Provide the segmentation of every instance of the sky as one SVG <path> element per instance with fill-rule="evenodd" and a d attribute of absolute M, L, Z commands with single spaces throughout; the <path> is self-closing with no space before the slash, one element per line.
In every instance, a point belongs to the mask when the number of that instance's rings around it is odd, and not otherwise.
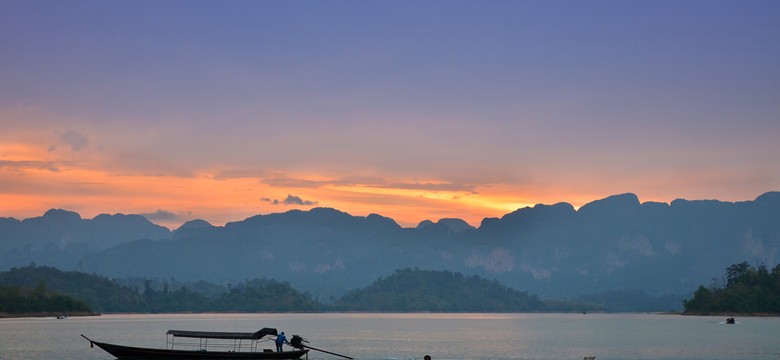
<path fill-rule="evenodd" d="M 528 205 L 567 202 L 577 207 L 611 195 L 631 192 L 643 202 L 708 199 L 743 202 L 780 187 L 780 1 L 491 1 L 430 0 L 422 1 L 201 1 L 78 1 L 4 0 L 0 2 L 0 217 L 30 218 L 53 208 L 71 210 L 88 219 L 103 213 L 140 214 L 173 230 L 187 220 L 203 219 L 217 226 L 261 214 L 328 206 L 360 217 L 380 213 L 409 228 L 424 220 L 460 218 L 477 227 L 485 217 L 498 217 Z"/>

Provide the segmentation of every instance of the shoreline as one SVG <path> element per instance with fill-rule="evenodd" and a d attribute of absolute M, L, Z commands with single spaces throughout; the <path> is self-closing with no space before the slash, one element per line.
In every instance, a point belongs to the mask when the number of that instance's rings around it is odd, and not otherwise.
<path fill-rule="evenodd" d="M 40 312 L 18 313 L 10 313 L 0 312 L 0 319 L 5 318 L 50 318 L 56 318 L 60 316 L 71 317 L 99 316 L 102 314 L 94 312 L 89 312 Z"/>
<path fill-rule="evenodd" d="M 13 318 L 56 318 L 61 316 L 68 317 L 79 317 L 100 316 L 103 314 L 89 311 L 83 312 L 42 312 L 12 313 L 0 312 L 0 319 Z M 627 314 L 654 314 L 664 316 L 674 315 L 683 316 L 708 316 L 717 317 L 721 316 L 730 317 L 780 317 L 780 313 L 738 313 L 734 312 L 712 313 L 695 313 L 673 312 L 662 312 L 648 313 L 644 312 L 626 313 Z M 129 312 L 127 313 L 119 312 L 117 313 L 109 313 L 118 315 L 127 314 L 199 314 L 222 313 L 232 313 L 230 312 L 183 312 L 161 313 L 147 313 Z M 577 312 L 551 312 L 551 314 L 568 314 Z M 597 312 L 600 314 L 617 314 L 619 313 L 601 312 Z M 413 314 L 419 312 L 411 312 L 405 313 L 397 312 L 400 314 Z M 364 313 L 362 312 L 345 312 L 348 313 Z M 495 314 L 497 313 L 489 312 L 485 314 Z M 317 312 L 320 313 L 330 313 L 328 312 Z M 376 312 L 367 312 L 371 314 Z"/>
<path fill-rule="evenodd" d="M 780 317 L 780 313 L 746 313 L 726 312 L 721 313 L 679 313 L 679 315 L 686 316 L 718 316 L 735 317 L 739 316 L 740 317 Z"/>

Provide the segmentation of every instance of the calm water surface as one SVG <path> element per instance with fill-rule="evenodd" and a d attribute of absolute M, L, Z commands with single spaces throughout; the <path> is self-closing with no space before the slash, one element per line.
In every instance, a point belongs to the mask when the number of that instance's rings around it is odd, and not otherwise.
<path fill-rule="evenodd" d="M 408 360 L 421 359 L 424 354 L 430 354 L 435 359 L 565 359 L 580 360 L 585 356 L 596 356 L 597 360 L 617 359 L 732 360 L 780 359 L 780 318 L 738 318 L 736 326 L 721 324 L 725 317 L 687 317 L 672 315 L 633 314 L 265 314 L 178 314 L 174 315 L 105 315 L 97 317 L 74 317 L 62 320 L 46 318 L 0 319 L 0 359 L 7 360 L 95 359 L 108 360 L 113 358 L 98 348 L 92 348 L 79 334 L 84 334 L 94 340 L 149 347 L 165 347 L 165 333 L 168 329 L 253 332 L 263 327 L 275 327 L 289 335 L 298 334 L 309 340 L 311 346 L 360 359 L 387 359 Z M 308 359 L 339 359 L 341 358 L 312 350 Z M 262 347 L 273 348 L 273 343 L 269 342 Z"/>

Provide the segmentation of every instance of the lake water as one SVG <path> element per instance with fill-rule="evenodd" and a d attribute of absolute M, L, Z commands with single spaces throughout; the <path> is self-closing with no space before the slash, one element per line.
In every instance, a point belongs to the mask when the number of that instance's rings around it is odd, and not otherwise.
<path fill-rule="evenodd" d="M 736 325 L 721 324 L 726 317 L 693 317 L 673 315 L 638 314 L 177 314 L 173 315 L 106 315 L 95 317 L 73 317 L 62 320 L 47 318 L 0 319 L 0 360 L 62 360 L 89 359 L 106 360 L 114 358 L 82 338 L 82 333 L 96 341 L 165 348 L 165 333 L 168 329 L 253 332 L 263 327 L 275 327 L 289 336 L 297 334 L 309 340 L 310 346 L 360 359 L 390 359 L 405 360 L 422 359 L 423 355 L 430 354 L 435 359 L 565 359 L 580 360 L 585 356 L 596 356 L 597 360 L 619 359 L 688 360 L 780 359 L 780 317 L 739 317 Z M 308 359 L 341 359 L 321 352 L 311 351 Z M 269 342 L 262 347 L 273 348 L 273 343 Z"/>

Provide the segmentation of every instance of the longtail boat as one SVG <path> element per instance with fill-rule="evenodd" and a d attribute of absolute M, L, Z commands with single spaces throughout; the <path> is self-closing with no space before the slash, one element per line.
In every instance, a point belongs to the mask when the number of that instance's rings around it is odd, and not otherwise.
<path fill-rule="evenodd" d="M 290 360 L 299 359 L 305 355 L 307 359 L 309 350 L 305 348 L 299 336 L 295 335 L 290 343 L 295 350 L 276 352 L 270 349 L 259 349 L 258 341 L 267 335 L 277 336 L 277 330 L 272 328 L 264 328 L 256 332 L 219 332 L 176 330 L 168 330 L 166 334 L 166 348 L 149 348 L 120 345 L 92 340 L 82 334 L 81 336 L 90 342 L 91 347 L 95 345 L 121 360 L 130 359 L 136 360 L 149 359 L 212 359 L 216 360 L 231 359 L 261 360 L 265 359 L 282 360 Z"/>

